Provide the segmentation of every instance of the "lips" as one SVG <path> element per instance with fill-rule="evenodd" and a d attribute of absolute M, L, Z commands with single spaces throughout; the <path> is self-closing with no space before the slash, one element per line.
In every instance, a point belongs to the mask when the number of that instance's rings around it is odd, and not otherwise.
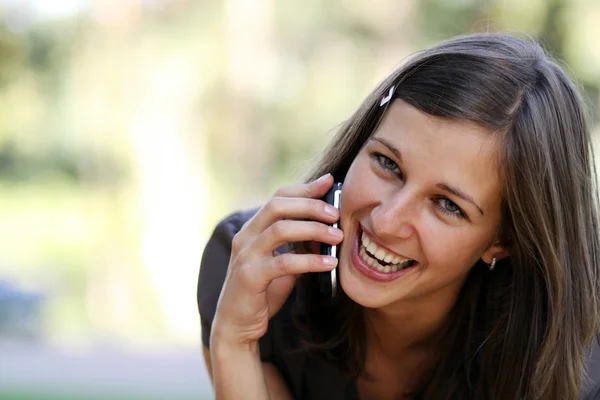
<path fill-rule="evenodd" d="M 354 267 L 366 277 L 372 280 L 380 282 L 389 282 L 397 279 L 409 272 L 418 264 L 417 262 L 397 255 L 402 259 L 407 260 L 394 271 L 389 265 L 386 268 L 385 262 L 377 259 L 367 252 L 361 241 L 361 237 L 363 233 L 363 230 L 359 223 L 354 240 L 352 252 L 352 263 Z M 391 255 L 397 254 L 391 252 L 380 245 L 376 244 L 376 246 Z"/>

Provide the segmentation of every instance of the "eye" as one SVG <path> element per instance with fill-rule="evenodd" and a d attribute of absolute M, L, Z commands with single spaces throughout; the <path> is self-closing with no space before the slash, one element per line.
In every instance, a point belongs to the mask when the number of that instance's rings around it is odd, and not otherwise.
<path fill-rule="evenodd" d="M 460 207 L 453 202 L 449 199 L 445 197 L 441 197 L 436 200 L 436 205 L 442 212 L 455 218 L 459 218 L 463 219 L 465 218 L 465 214 Z"/>
<path fill-rule="evenodd" d="M 466 219 L 467 217 L 463 210 L 455 203 L 446 197 L 442 196 L 433 199 L 435 206 L 443 213 L 453 218 L 462 219 Z M 404 179 L 403 173 L 397 163 L 390 158 L 378 152 L 374 152 L 370 155 L 375 161 L 378 168 L 386 173 L 391 173 L 398 176 L 402 179 Z"/>
<path fill-rule="evenodd" d="M 392 173 L 401 175 L 401 171 L 399 167 L 393 160 L 386 156 L 380 153 L 375 152 L 371 155 L 377 162 L 378 166 L 382 169 L 387 172 L 392 172 Z"/>

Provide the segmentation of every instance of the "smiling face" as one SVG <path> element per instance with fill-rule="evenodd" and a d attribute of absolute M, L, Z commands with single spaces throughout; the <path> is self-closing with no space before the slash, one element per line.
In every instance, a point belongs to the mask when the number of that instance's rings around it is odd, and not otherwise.
<path fill-rule="evenodd" d="M 342 192 L 341 213 L 341 225 L 346 235 L 340 253 L 339 275 L 342 287 L 349 297 L 365 307 L 379 308 L 397 304 L 414 304 L 422 301 L 442 307 L 453 304 L 470 270 L 480 258 L 489 263 L 493 257 L 502 258 L 503 251 L 500 245 L 494 242 L 501 218 L 501 182 L 497 169 L 497 145 L 491 132 L 470 122 L 449 120 L 425 114 L 401 100 L 395 100 L 388 109 L 382 122 L 354 160 L 346 176 Z M 378 264 L 373 257 L 384 260 Z"/>

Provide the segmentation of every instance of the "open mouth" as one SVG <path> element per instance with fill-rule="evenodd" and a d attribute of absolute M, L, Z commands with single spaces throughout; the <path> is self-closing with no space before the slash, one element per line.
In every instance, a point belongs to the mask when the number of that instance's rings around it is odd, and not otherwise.
<path fill-rule="evenodd" d="M 404 257 L 398 254 L 394 253 L 372 241 L 359 224 L 355 241 L 354 261 L 357 267 L 362 273 L 370 278 L 377 280 L 386 281 L 392 280 L 404 274 L 406 270 L 418 264 L 418 262 L 412 259 Z"/>

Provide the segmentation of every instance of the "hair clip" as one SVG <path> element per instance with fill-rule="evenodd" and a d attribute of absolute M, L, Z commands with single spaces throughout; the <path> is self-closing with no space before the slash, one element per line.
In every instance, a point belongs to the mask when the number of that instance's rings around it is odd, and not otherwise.
<path fill-rule="evenodd" d="M 394 86 L 392 86 L 389 91 L 387 95 L 383 97 L 380 103 L 380 106 L 382 106 L 388 103 L 392 98 L 394 91 Z"/>

